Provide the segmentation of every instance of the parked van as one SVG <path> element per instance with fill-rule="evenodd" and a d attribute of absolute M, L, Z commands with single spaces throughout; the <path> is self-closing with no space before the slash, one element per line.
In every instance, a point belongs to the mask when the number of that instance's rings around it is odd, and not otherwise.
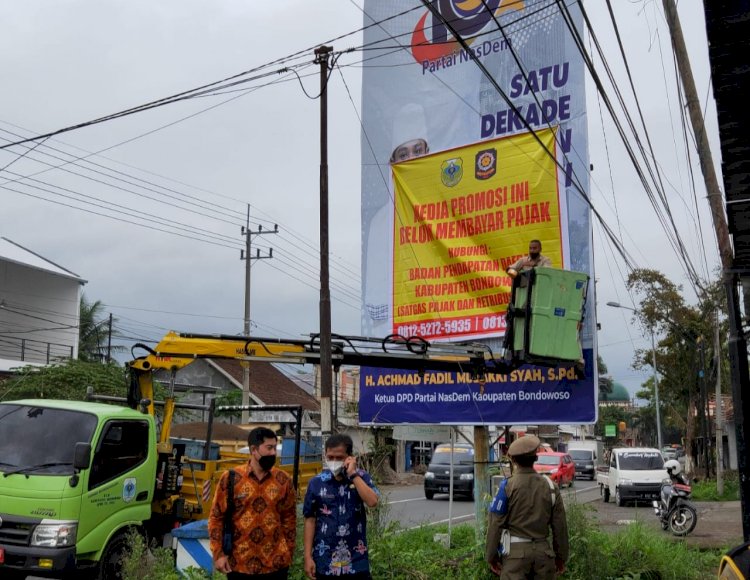
<path fill-rule="evenodd" d="M 436 447 L 424 478 L 424 491 L 426 499 L 431 500 L 436 493 L 449 493 L 450 479 L 451 443 L 444 443 Z M 456 442 L 453 446 L 453 496 L 462 495 L 474 499 L 474 451 L 472 445 Z"/>

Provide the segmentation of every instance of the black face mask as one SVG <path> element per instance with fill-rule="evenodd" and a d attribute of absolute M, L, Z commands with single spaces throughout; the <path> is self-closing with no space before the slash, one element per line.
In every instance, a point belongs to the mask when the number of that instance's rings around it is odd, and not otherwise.
<path fill-rule="evenodd" d="M 540 254 L 541 253 L 537 252 L 535 253 L 531 253 L 529 254 L 530 258 L 534 259 L 534 260 L 538 259 L 538 258 Z"/>
<path fill-rule="evenodd" d="M 276 460 L 276 455 L 265 455 L 259 457 L 258 462 L 261 468 L 265 471 L 270 471 L 275 464 Z"/>

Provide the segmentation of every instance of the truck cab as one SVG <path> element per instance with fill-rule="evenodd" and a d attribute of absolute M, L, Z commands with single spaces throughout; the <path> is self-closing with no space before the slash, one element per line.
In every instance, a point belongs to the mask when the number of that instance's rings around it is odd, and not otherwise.
<path fill-rule="evenodd" d="M 107 577 L 107 567 L 115 565 L 125 545 L 125 532 L 132 526 L 139 526 L 150 518 L 155 489 L 157 456 L 154 420 L 152 416 L 128 408 L 74 401 L 22 400 L 0 404 L 0 577 L 4 570 L 40 576 L 50 575 L 58 577 L 87 566 L 96 567 L 99 577 Z"/>

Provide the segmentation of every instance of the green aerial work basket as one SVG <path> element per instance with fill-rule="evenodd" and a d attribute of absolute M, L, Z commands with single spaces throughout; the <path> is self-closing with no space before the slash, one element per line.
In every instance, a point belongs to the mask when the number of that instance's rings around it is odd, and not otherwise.
<path fill-rule="evenodd" d="M 586 273 L 550 268 L 535 268 L 518 274 L 514 280 L 508 314 L 508 329 L 505 339 L 505 348 L 512 351 L 514 360 L 535 364 L 552 365 L 563 363 L 582 363 L 582 351 L 580 341 L 580 331 L 589 279 Z"/>

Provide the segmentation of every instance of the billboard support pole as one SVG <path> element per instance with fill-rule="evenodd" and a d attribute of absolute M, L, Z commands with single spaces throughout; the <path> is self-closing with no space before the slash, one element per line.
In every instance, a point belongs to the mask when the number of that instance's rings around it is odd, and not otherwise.
<path fill-rule="evenodd" d="M 474 497 L 476 529 L 477 539 L 480 543 L 484 540 L 486 523 L 486 498 L 489 493 L 488 467 L 489 459 L 489 438 L 488 427 L 484 426 L 474 426 Z"/>

